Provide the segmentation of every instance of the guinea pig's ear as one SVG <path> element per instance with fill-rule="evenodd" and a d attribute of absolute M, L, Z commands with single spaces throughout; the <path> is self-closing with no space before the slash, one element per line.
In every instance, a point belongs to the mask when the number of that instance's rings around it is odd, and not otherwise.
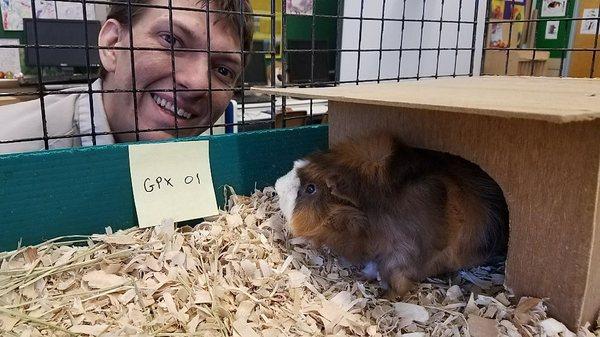
<path fill-rule="evenodd" d="M 359 192 L 355 181 L 353 181 L 348 177 L 344 177 L 341 175 L 336 173 L 332 173 L 327 176 L 325 180 L 331 194 L 336 197 L 346 201 L 350 203 L 355 207 L 359 208 Z"/>

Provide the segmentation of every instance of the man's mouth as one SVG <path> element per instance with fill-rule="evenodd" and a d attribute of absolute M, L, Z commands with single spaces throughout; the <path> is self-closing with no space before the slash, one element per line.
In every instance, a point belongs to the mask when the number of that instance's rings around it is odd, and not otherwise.
<path fill-rule="evenodd" d="M 154 94 L 151 94 L 152 97 L 157 104 L 158 105 L 166 111 L 170 112 L 172 114 L 185 119 L 189 119 L 193 116 L 182 108 L 178 108 L 176 112 L 175 109 L 174 102 L 167 100 L 166 99 Z"/>

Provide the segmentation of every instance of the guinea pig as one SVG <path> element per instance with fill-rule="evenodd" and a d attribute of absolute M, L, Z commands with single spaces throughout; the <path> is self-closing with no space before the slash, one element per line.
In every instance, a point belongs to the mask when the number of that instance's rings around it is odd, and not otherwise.
<path fill-rule="evenodd" d="M 476 165 L 462 158 L 450 154 L 407 146 L 399 138 L 384 132 L 335 144 L 329 151 L 316 153 L 295 162 L 292 170 L 275 183 L 282 213 L 290 225 L 293 235 L 303 237 L 318 246 L 324 245 L 353 263 L 365 265 L 374 272 L 373 267 L 387 287 L 386 298 L 402 297 L 417 282 L 429 277 L 481 264 L 492 257 L 506 252 L 508 237 L 508 208 L 501 189 L 493 179 Z"/>

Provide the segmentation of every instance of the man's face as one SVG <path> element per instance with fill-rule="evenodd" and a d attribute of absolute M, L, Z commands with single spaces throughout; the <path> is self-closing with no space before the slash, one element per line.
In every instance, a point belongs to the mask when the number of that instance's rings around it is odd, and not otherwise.
<path fill-rule="evenodd" d="M 218 89 L 232 89 L 242 69 L 241 55 L 234 53 L 219 53 L 216 51 L 240 51 L 239 31 L 228 25 L 225 19 L 219 20 L 219 14 L 210 12 L 210 62 L 208 52 L 194 51 L 162 51 L 134 50 L 135 88 L 143 91 L 136 94 L 138 129 L 170 129 L 197 126 L 201 128 L 179 130 L 179 136 L 189 136 L 198 135 L 219 118 L 231 99 L 233 92 Z M 145 8 L 133 19 L 133 48 L 170 48 L 172 43 L 174 48 L 208 49 L 208 35 L 206 13 L 181 10 L 172 10 L 172 36 L 170 32 L 169 10 L 162 8 Z M 107 71 L 102 90 L 123 89 L 131 90 L 133 81 L 130 50 L 113 50 L 111 54 L 102 53 L 102 61 Z M 103 93 L 103 101 L 112 132 L 135 130 L 134 98 L 132 93 Z M 99 33 L 101 43 L 129 48 L 129 27 L 109 22 L 105 24 L 121 27 L 102 27 L 106 32 Z M 170 138 L 177 134 L 173 130 L 140 133 L 140 139 L 146 140 Z M 195 0 L 172 0 L 172 7 L 203 8 L 204 4 Z M 114 135 L 118 141 L 135 141 L 135 133 Z M 209 75 L 212 94 L 205 91 L 186 91 L 190 89 L 209 89 Z M 166 0 L 154 0 L 151 4 L 167 6 Z M 172 55 L 174 59 L 175 83 L 172 72 Z M 175 103 L 174 87 L 178 90 Z M 212 104 L 212 115 L 210 109 L 209 96 Z M 102 39 L 103 34 L 108 35 L 107 39 Z"/>

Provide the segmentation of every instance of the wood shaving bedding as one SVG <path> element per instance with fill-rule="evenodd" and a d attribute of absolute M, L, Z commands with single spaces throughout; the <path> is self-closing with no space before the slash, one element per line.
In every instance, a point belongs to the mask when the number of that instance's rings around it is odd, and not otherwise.
<path fill-rule="evenodd" d="M 364 280 L 356 267 L 349 265 L 326 250 L 315 250 L 302 239 L 291 237 L 277 206 L 277 197 L 271 187 L 247 197 L 232 195 L 226 208 L 219 216 L 193 227 L 176 228 L 172 223 L 149 229 L 134 228 L 114 233 L 108 227 L 105 235 L 62 237 L 38 245 L 0 254 L 0 336 L 34 337 L 39 336 L 265 336 L 406 336 L 410 337 L 489 336 L 558 336 L 599 337 L 600 331 L 591 332 L 588 324 L 575 334 L 558 321 L 547 317 L 544 300 L 535 298 L 515 298 L 503 288 L 503 263 L 475 268 L 441 278 L 432 278 L 421 284 L 401 302 L 394 303 L 378 298 L 381 288 L 377 282 Z"/>

